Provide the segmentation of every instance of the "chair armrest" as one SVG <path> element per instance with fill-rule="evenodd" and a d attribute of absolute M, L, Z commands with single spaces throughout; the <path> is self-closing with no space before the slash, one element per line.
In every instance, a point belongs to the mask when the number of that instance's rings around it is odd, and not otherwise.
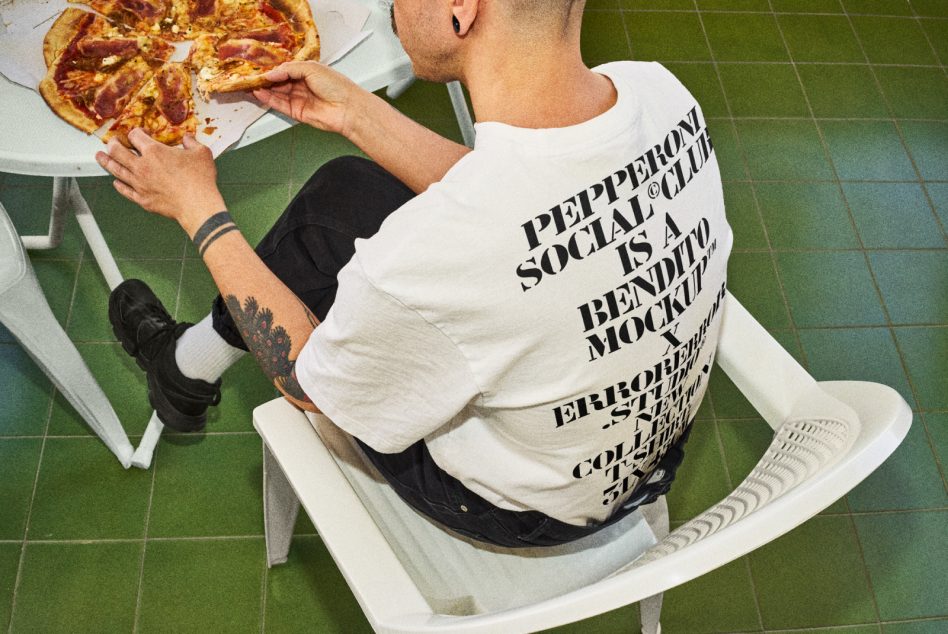
<path fill-rule="evenodd" d="M 792 413 L 802 397 L 814 389 L 816 382 L 798 362 L 761 326 L 739 302 L 728 292 L 726 296 L 716 357 L 717 362 L 742 393 L 772 428 L 777 429 Z"/>
<path fill-rule="evenodd" d="M 253 413 L 254 425 L 282 470 L 371 623 L 377 631 L 386 630 L 384 624 L 396 617 L 415 614 L 423 619 L 432 611 L 396 557 L 382 534 L 306 416 L 281 397 L 256 408 Z"/>
<path fill-rule="evenodd" d="M 850 420 L 793 417 L 779 430 L 766 454 L 745 481 L 725 499 L 669 534 L 664 540 L 608 578 L 587 587 L 525 608 L 479 617 L 452 618 L 436 615 L 426 620 L 404 619 L 406 626 L 423 624 L 427 631 L 462 632 L 501 631 L 526 631 L 534 626 L 549 627 L 614 609 L 681 585 L 750 552 L 792 530 L 840 498 L 875 470 L 897 447 L 907 433 L 913 414 L 904 399 L 887 386 L 864 382 L 829 382 L 818 384 L 831 408 L 843 405 L 836 413 L 850 413 Z"/>

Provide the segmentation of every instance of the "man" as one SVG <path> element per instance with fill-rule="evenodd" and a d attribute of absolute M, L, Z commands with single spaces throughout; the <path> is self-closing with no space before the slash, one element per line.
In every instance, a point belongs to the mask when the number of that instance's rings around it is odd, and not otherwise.
<path fill-rule="evenodd" d="M 136 153 L 114 144 L 96 157 L 115 177 L 118 191 L 150 211 L 175 219 L 196 243 L 221 292 L 209 317 L 195 326 L 175 324 L 143 283 L 129 281 L 114 292 L 109 311 L 116 335 L 147 372 L 151 401 L 166 424 L 179 429 L 201 429 L 205 411 L 219 396 L 219 376 L 247 347 L 286 398 L 304 410 L 320 411 L 358 439 L 368 458 L 409 504 L 455 531 L 508 547 L 558 544 L 587 535 L 667 491 L 706 383 L 715 348 L 731 235 L 724 213 L 719 173 L 702 113 L 689 92 L 659 64 L 623 62 L 587 69 L 578 45 L 584 0 L 394 0 L 393 23 L 418 76 L 436 81 L 459 79 L 467 86 L 478 122 L 473 152 L 420 126 L 334 71 L 315 63 L 288 63 L 268 74 L 275 86 L 254 94 L 267 105 L 311 126 L 345 135 L 374 160 L 336 159 L 317 171 L 254 252 L 225 213 L 209 151 L 189 138 L 182 149 L 160 146 L 139 130 L 129 135 Z"/>

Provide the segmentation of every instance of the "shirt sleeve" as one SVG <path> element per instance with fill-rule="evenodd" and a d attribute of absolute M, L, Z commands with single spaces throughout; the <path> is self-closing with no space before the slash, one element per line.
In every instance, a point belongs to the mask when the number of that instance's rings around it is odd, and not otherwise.
<path fill-rule="evenodd" d="M 453 341 L 414 310 L 378 288 L 368 279 L 356 256 L 340 271 L 336 299 L 325 320 L 315 329 L 296 362 L 296 373 L 301 386 L 316 406 L 338 426 L 378 451 L 385 453 L 399 452 L 446 424 L 479 393 L 466 359 Z"/>

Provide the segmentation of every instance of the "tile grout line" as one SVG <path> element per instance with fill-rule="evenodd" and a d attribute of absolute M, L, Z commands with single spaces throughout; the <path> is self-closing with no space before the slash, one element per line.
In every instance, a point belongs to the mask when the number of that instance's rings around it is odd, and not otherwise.
<path fill-rule="evenodd" d="M 743 144 L 733 119 L 733 110 L 719 68 L 717 58 L 705 26 L 701 11 L 696 0 L 692 0 L 711 60 L 712 67 L 724 100 L 726 112 L 731 119 L 730 126 L 736 141 L 737 152 L 740 152 L 744 174 L 750 179 L 751 173 L 748 161 L 743 149 Z M 805 366 L 806 359 L 789 305 L 784 287 L 777 270 L 776 259 L 771 250 L 770 255 L 771 265 L 777 277 L 782 300 L 793 336 L 802 352 Z M 749 558 L 745 557 L 746 570 L 750 581 L 755 610 L 758 620 L 758 626 L 763 630 L 763 620 L 756 580 L 749 563 Z M 772 250 L 772 245 L 766 225 L 764 221 L 755 186 L 751 183 L 749 187 L 753 200 L 758 220 L 761 225 L 767 248 Z M 715 431 L 718 431 L 717 421 L 715 417 Z"/>
<path fill-rule="evenodd" d="M 917 181 L 923 191 L 938 225 L 942 228 L 942 234 L 945 238 L 945 229 L 938 214 L 934 211 L 935 207 L 926 186 L 920 170 L 905 139 L 904 133 L 895 116 L 895 111 L 883 89 L 875 71 L 870 65 L 869 69 L 877 88 L 883 97 L 883 102 L 889 113 L 893 115 L 891 121 L 895 128 L 904 151 L 912 166 L 917 176 Z M 888 308 L 883 296 L 882 301 L 883 312 L 889 325 L 890 335 L 898 355 L 903 372 L 910 389 L 917 408 L 921 410 L 922 404 L 921 399 L 893 323 L 889 314 Z M 923 428 L 930 452 L 935 460 L 937 467 L 942 478 L 943 487 L 948 487 L 945 480 L 945 473 L 939 460 L 934 441 L 922 417 Z M 846 16 L 857 43 L 865 59 L 870 60 L 851 18 Z M 873 284 L 877 285 L 875 273 L 867 253 L 866 258 Z M 927 42 L 932 46 L 923 28 L 922 30 Z M 936 60 L 940 61 L 936 51 L 935 56 Z M 910 7 L 914 14 L 914 7 L 909 3 Z"/>
<path fill-rule="evenodd" d="M 625 36 L 628 54 L 630 60 L 635 60 L 634 48 L 632 45 L 632 39 L 627 22 L 625 18 L 625 13 L 621 11 L 621 5 L 619 4 L 619 0 L 616 0 L 616 6 L 620 6 L 619 16 Z"/>
<path fill-rule="evenodd" d="M 841 16 L 841 12 L 795 11 L 771 11 L 740 9 L 694 9 L 650 8 L 625 8 L 620 6 L 619 11 L 631 13 L 693 13 L 700 11 L 706 14 L 755 14 L 768 15 L 772 14 L 780 15 L 832 17 Z M 907 19 L 918 17 L 924 20 L 937 21 L 945 21 L 948 17 L 936 16 L 918 16 L 902 14 L 864 13 L 851 13 L 850 15 L 861 17 L 881 17 Z M 589 8 L 588 11 L 607 12 L 614 12 L 616 9 Z"/>
<path fill-rule="evenodd" d="M 8 628 L 8 632 L 12 633 L 18 595 L 21 583 L 29 534 L 29 528 L 36 499 L 40 474 L 44 457 L 55 399 L 58 392 L 54 385 L 50 385 L 50 397 L 47 405 L 46 420 L 29 504 L 25 520 L 19 560 L 12 594 Z M 78 262 L 73 282 L 73 286 L 64 326 L 62 331 L 67 331 L 71 321 L 75 304 L 81 266 L 86 252 L 86 243 L 83 239 L 79 251 Z"/>
<path fill-rule="evenodd" d="M 744 562 L 745 569 L 749 580 L 759 627 L 763 630 L 764 628 L 762 612 L 758 595 L 757 585 L 753 576 L 750 564 L 750 552 L 741 557 Z M 713 422 L 719 451 L 725 471 L 725 475 L 729 490 L 734 492 L 735 486 L 730 467 L 727 460 L 727 456 L 721 435 L 718 421 L 714 417 Z"/>
<path fill-rule="evenodd" d="M 133 621 L 133 634 L 138 632 L 140 628 L 140 623 L 143 593 L 144 591 L 144 577 L 146 557 L 149 538 L 148 535 L 152 510 L 157 468 L 158 454 L 158 443 L 156 443 L 155 451 L 152 457 L 151 470 L 151 479 L 148 498 L 144 520 L 142 544 L 139 568 L 139 575 L 136 593 L 136 600 Z"/>
<path fill-rule="evenodd" d="M 868 253 L 863 250 L 863 257 L 879 301 L 882 312 L 889 329 L 889 333 L 894 342 L 913 397 L 919 406 L 917 392 L 909 374 L 907 366 L 896 336 L 889 310 L 874 270 Z M 852 509 L 846 495 L 846 505 L 849 510 L 849 524 L 859 552 L 859 558 L 862 562 L 864 577 L 868 586 L 877 623 L 882 623 L 882 614 L 869 566 L 866 560 L 866 555 Z M 870 64 L 869 69 L 887 111 L 893 115 L 893 121 L 902 143 L 903 148 L 917 175 L 921 178 L 921 174 L 909 150 L 902 132 L 894 118 L 894 111 L 883 89 L 875 70 Z M 823 130 L 815 117 L 813 123 L 816 127 L 827 160 L 835 178 L 839 179 L 839 174 Z M 870 60 L 858 31 L 842 0 L 839 0 L 840 6 L 852 32 L 860 51 L 867 62 Z M 851 206 L 842 185 L 838 186 L 855 232 L 860 246 L 866 248 L 854 216 Z M 794 65 L 793 69 L 803 92 L 803 96 L 811 115 L 814 114 L 812 106 L 798 69 Z M 783 39 L 783 29 L 779 31 Z M 766 0 L 772 5 L 771 0 Z M 791 63 L 793 58 L 791 53 Z"/>
<path fill-rule="evenodd" d="M 754 203 L 755 211 L 763 233 L 774 277 L 777 282 L 783 305 L 788 321 L 788 328 L 791 332 L 794 340 L 801 352 L 801 365 L 808 368 L 808 357 L 800 339 L 795 318 L 787 294 L 785 285 L 780 273 L 772 241 L 769 235 L 770 231 L 764 218 L 759 198 L 750 167 L 750 164 L 743 147 L 743 141 L 735 123 L 732 106 L 720 72 L 718 61 L 704 23 L 701 10 L 697 4 L 697 0 L 693 0 L 699 23 L 706 42 L 714 71 L 723 97 L 726 110 L 742 161 L 744 172 L 748 176 L 749 188 Z"/>
<path fill-rule="evenodd" d="M 263 573 L 261 576 L 261 584 L 260 591 L 261 595 L 260 602 L 260 634 L 264 634 L 266 626 L 266 612 L 268 600 L 267 591 L 269 571 L 269 566 L 265 557 L 262 564 L 263 568 Z"/>
<path fill-rule="evenodd" d="M 941 228 L 943 238 L 948 241 L 948 232 L 938 213 L 936 211 L 936 207 L 920 171 L 917 168 L 910 154 L 910 159 L 919 177 L 918 181 L 927 200 L 931 209 L 937 225 Z M 944 75 L 948 76 L 948 68 L 946 68 L 928 34 L 921 22 L 921 16 L 918 15 L 911 0 L 907 0 L 909 6 L 915 18 L 916 23 L 931 51 L 935 59 L 941 66 Z M 906 146 L 901 129 L 896 125 L 901 139 Z M 887 104 L 887 97 L 883 94 L 883 97 Z M 875 72 L 871 73 L 875 76 Z"/>
<path fill-rule="evenodd" d="M 140 630 L 140 624 L 143 594 L 144 590 L 144 577 L 146 557 L 149 538 L 148 534 L 153 504 L 159 448 L 160 443 L 156 443 L 150 467 L 151 473 L 151 478 L 148 498 L 144 520 L 142 546 L 139 568 L 139 576 L 136 594 L 136 601 L 133 619 L 133 634 Z M 180 309 L 181 293 L 187 260 L 188 240 L 184 238 L 181 250 L 179 276 L 173 314 L 176 318 Z"/>
<path fill-rule="evenodd" d="M 942 480 L 943 489 L 948 493 L 948 481 L 946 481 L 945 467 L 943 464 L 939 454 L 935 449 L 935 443 L 928 424 L 927 417 L 927 412 L 920 412 L 920 419 L 933 452 L 936 466 Z"/>

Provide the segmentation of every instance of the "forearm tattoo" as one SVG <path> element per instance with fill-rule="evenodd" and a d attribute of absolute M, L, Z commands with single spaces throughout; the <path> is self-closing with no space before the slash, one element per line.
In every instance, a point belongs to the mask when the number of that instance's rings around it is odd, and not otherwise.
<path fill-rule="evenodd" d="M 195 233 L 192 239 L 198 250 L 202 257 L 210 245 L 220 237 L 232 231 L 237 230 L 237 227 L 226 210 L 213 215 L 205 221 Z"/>
<path fill-rule="evenodd" d="M 295 360 L 290 360 L 291 338 L 284 328 L 273 324 L 273 315 L 270 309 L 259 306 L 255 297 L 247 297 L 243 304 L 233 295 L 226 295 L 225 303 L 246 345 L 265 374 L 286 394 L 299 401 L 311 403 L 312 402 L 300 386 L 295 373 Z"/>

